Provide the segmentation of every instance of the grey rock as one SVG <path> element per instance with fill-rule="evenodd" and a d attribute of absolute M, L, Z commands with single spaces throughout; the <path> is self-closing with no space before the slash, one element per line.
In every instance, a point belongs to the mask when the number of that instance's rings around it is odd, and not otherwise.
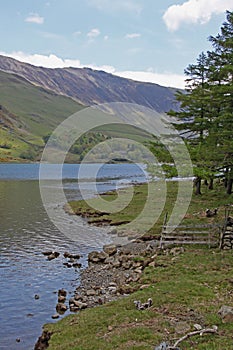
<path fill-rule="evenodd" d="M 160 345 L 155 347 L 154 350 L 165 350 L 169 349 L 169 345 L 165 342 L 162 342 Z"/>
<path fill-rule="evenodd" d="M 233 322 L 233 307 L 225 305 L 224 305 L 219 309 L 218 314 L 221 318 L 224 323 Z"/>
<path fill-rule="evenodd" d="M 90 289 L 86 291 L 86 295 L 89 297 L 90 296 L 95 296 L 96 294 L 95 290 L 94 289 Z"/>
<path fill-rule="evenodd" d="M 117 292 L 117 287 L 111 286 L 108 287 L 109 292 L 114 294 L 115 293 Z"/>

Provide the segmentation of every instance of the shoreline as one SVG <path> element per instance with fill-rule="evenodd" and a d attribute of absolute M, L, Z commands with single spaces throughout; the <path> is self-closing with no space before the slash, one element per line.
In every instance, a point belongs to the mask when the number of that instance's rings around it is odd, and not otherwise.
<path fill-rule="evenodd" d="M 36 344 L 34 350 L 58 349 L 65 350 L 78 348 L 85 350 L 104 349 L 109 350 L 115 348 L 111 342 L 112 337 L 118 339 L 118 333 L 122 331 L 126 346 L 120 349 L 128 349 L 127 341 L 134 345 L 132 329 L 138 329 L 143 340 L 145 329 L 148 334 L 148 338 L 145 349 L 154 349 L 156 345 L 164 343 L 170 344 L 197 327 L 201 329 L 211 328 L 218 329 L 213 337 L 203 337 L 194 339 L 195 349 L 199 349 L 198 344 L 206 344 L 206 348 L 213 349 L 218 345 L 227 350 L 231 350 L 232 318 L 233 307 L 229 306 L 233 300 L 227 291 L 232 289 L 232 271 L 229 267 L 233 261 L 232 252 L 228 250 L 223 252 L 218 249 L 198 248 L 184 248 L 180 246 L 167 247 L 163 249 L 159 249 L 155 241 L 139 242 L 139 241 L 117 250 L 114 246 L 106 246 L 102 252 L 90 252 L 89 257 L 89 265 L 83 272 L 80 286 L 76 289 L 73 297 L 68 300 L 69 306 L 76 309 L 72 314 L 55 323 L 50 323 L 43 326 L 43 332 Z M 223 285 L 221 272 L 218 268 L 220 262 L 225 271 L 224 280 L 227 285 Z M 98 346 L 100 339 L 111 341 L 105 345 Z M 229 313 L 225 315 L 219 312 L 224 308 L 229 308 Z M 192 341 L 183 348 L 191 348 Z M 125 328 L 129 330 L 128 335 L 123 332 Z M 218 289 L 218 294 L 212 293 Z M 138 305 L 146 306 L 140 309 Z M 148 300 L 152 301 L 148 306 Z M 131 344 L 130 349 L 134 349 Z M 148 332 L 152 332 L 150 336 Z"/>
<path fill-rule="evenodd" d="M 148 240 L 144 241 L 139 239 L 134 242 L 130 242 L 126 245 L 119 247 L 113 244 L 105 245 L 101 251 L 93 251 L 88 254 L 88 266 L 80 272 L 80 284 L 75 289 L 72 297 L 66 300 L 66 293 L 63 289 L 58 291 L 58 296 L 64 293 L 65 297 L 57 305 L 57 309 L 58 313 L 56 318 L 59 318 L 58 314 L 62 315 L 69 309 L 73 316 L 85 309 L 97 307 L 128 296 L 137 291 L 149 287 L 149 285 L 140 283 L 140 278 L 144 269 L 148 266 L 154 267 L 156 258 L 160 250 L 158 246 L 159 244 L 157 240 Z M 33 350 L 43 350 L 49 348 L 49 341 L 52 334 L 44 330 L 44 324 L 42 334 L 38 339 Z M 61 307 L 64 307 L 63 312 Z"/>
<path fill-rule="evenodd" d="M 101 314 L 102 304 L 106 313 L 114 305 L 121 305 L 127 302 L 127 306 L 130 310 L 134 307 L 128 305 L 132 293 L 140 294 L 144 297 L 143 301 L 152 297 L 156 305 L 153 310 L 160 315 L 159 317 L 166 319 L 166 313 L 164 314 L 154 298 L 154 294 L 157 289 L 161 303 L 164 299 L 171 288 L 172 291 L 176 283 L 171 281 L 167 280 L 167 275 L 171 274 L 172 281 L 176 274 L 180 273 L 179 269 L 173 272 L 177 262 L 181 261 L 181 271 L 185 268 L 186 272 L 192 271 L 191 276 L 185 281 L 181 275 L 181 288 L 186 287 L 183 283 L 187 283 L 191 286 L 197 274 L 198 269 L 205 265 L 205 259 L 211 259 L 209 266 L 209 270 L 213 269 L 213 280 L 215 285 L 216 268 L 212 262 L 212 259 L 219 259 L 216 266 L 222 263 L 223 253 L 218 248 L 212 249 L 201 247 L 185 247 L 174 245 L 161 250 L 158 246 L 158 232 L 154 231 L 148 234 L 128 243 L 128 244 L 120 247 L 112 245 L 105 246 L 101 252 L 91 252 L 88 257 L 88 267 L 83 270 L 81 274 L 80 286 L 75 289 L 73 297 L 66 301 L 76 313 L 68 317 L 64 317 L 61 321 L 54 324 L 48 324 L 43 326 L 43 333 L 35 350 L 46 349 L 49 345 L 50 336 L 54 335 L 57 339 L 57 329 L 63 332 L 60 325 L 73 324 L 79 323 L 79 320 L 94 314 L 91 310 L 95 309 L 97 315 Z M 185 220 L 205 221 L 209 222 L 211 220 L 204 218 L 202 210 L 207 206 L 199 201 L 192 206 L 191 211 Z M 199 322 L 199 313 L 202 325 L 208 324 L 208 320 L 204 321 L 206 316 L 202 315 L 202 311 L 196 303 L 192 308 L 198 308 L 197 317 L 190 316 L 188 311 L 184 311 L 188 316 L 192 322 Z M 183 300 L 179 290 L 170 295 L 172 305 L 178 301 L 182 306 Z M 188 293 L 186 296 L 188 305 L 193 303 L 192 289 L 190 289 L 190 299 Z M 84 218 L 87 208 L 82 205 L 76 214 L 82 214 Z M 161 277 L 150 275 L 153 271 L 158 271 L 165 276 L 165 281 Z M 204 201 L 213 205 L 213 191 Z M 168 284 L 163 292 L 163 287 L 156 289 L 157 283 Z M 214 301 L 211 301 L 209 308 L 209 314 L 211 314 L 213 306 Z M 136 194 L 141 198 L 143 186 Z M 111 323 L 108 330 L 109 335 L 113 334 Z M 220 297 L 219 302 L 223 303 L 223 299 L 227 305 L 227 299 Z M 66 336 L 73 337 L 67 327 Z M 200 286 L 197 278 L 197 294 L 198 296 Z M 223 205 L 220 210 L 219 220 L 223 214 Z M 102 321 L 99 326 L 105 329 L 105 322 Z M 184 263 L 182 261 L 186 255 L 188 260 Z M 203 261 L 199 266 L 199 262 L 198 255 Z M 88 217 L 94 215 L 88 210 Z M 227 252 L 225 252 L 227 258 L 232 259 Z M 216 285 L 221 285 L 221 278 L 220 278 Z M 218 193 L 214 201 L 219 201 Z M 123 312 L 120 310 L 116 309 L 116 314 Z M 229 263 L 226 267 L 226 273 L 229 273 L 228 269 Z M 175 317 L 175 310 L 173 315 L 172 311 L 171 319 Z M 176 311 L 179 315 L 180 304 Z M 172 335 L 175 330 L 170 330 Z M 87 346 L 82 349 L 89 349 Z M 47 344 L 43 349 L 43 344 Z M 200 274 L 204 272 L 201 269 Z M 206 279 L 205 273 L 203 279 Z M 193 327 L 190 323 L 189 327 Z M 175 296 L 177 292 L 177 299 Z"/>

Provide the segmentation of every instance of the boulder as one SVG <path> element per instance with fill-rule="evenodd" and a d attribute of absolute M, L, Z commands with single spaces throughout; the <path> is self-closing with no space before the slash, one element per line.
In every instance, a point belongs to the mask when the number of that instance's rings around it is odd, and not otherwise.
<path fill-rule="evenodd" d="M 78 254 L 73 254 L 66 251 L 66 253 L 65 251 L 63 255 L 65 258 L 76 259 L 80 259 L 81 256 Z"/>
<path fill-rule="evenodd" d="M 51 332 L 45 331 L 43 331 L 42 335 L 38 338 L 37 343 L 35 345 L 34 350 L 43 350 L 48 348 L 49 346 L 48 340 L 49 341 L 51 336 Z"/>
<path fill-rule="evenodd" d="M 62 288 L 63 289 L 59 289 L 58 292 L 58 296 L 61 296 L 66 297 L 67 295 L 67 291 Z"/>
<path fill-rule="evenodd" d="M 82 266 L 82 264 L 80 263 L 73 263 L 72 267 L 73 266 L 75 268 L 81 268 Z"/>
<path fill-rule="evenodd" d="M 41 253 L 45 256 L 48 256 L 54 253 L 51 251 L 45 251 Z"/>
<path fill-rule="evenodd" d="M 71 268 L 72 266 L 72 264 L 71 264 L 67 262 L 62 264 L 68 268 Z"/>
<path fill-rule="evenodd" d="M 103 251 L 110 256 L 111 256 L 117 253 L 117 246 L 115 245 L 109 244 L 111 245 L 106 245 L 103 247 Z"/>
<path fill-rule="evenodd" d="M 90 289 L 86 291 L 86 295 L 89 297 L 90 296 L 95 296 L 96 295 L 96 291 L 94 289 Z"/>
<path fill-rule="evenodd" d="M 119 259 L 114 259 L 114 260 L 112 264 L 113 267 L 117 268 L 121 266 L 121 261 L 120 263 Z"/>
<path fill-rule="evenodd" d="M 110 293 L 115 294 L 117 291 L 117 287 L 115 286 L 109 286 L 108 289 Z"/>
<path fill-rule="evenodd" d="M 60 314 L 62 314 L 66 312 L 67 310 L 67 306 L 63 303 L 57 303 L 56 307 L 56 311 Z"/>
<path fill-rule="evenodd" d="M 72 303 L 70 306 L 72 309 L 73 306 L 79 309 L 80 310 L 84 309 L 88 307 L 88 304 L 86 303 L 84 303 L 80 301 L 75 301 L 73 305 Z"/>
<path fill-rule="evenodd" d="M 66 297 L 64 296 L 60 296 L 62 295 L 58 296 L 58 302 L 61 303 L 65 303 L 66 299 Z"/>
<path fill-rule="evenodd" d="M 114 260 L 114 258 L 112 255 L 111 257 L 107 257 L 104 262 L 106 264 L 113 264 Z"/>
<path fill-rule="evenodd" d="M 89 253 L 88 257 L 88 261 L 93 263 L 97 263 L 105 261 L 105 260 L 108 256 L 108 254 L 106 254 L 106 253 L 102 251 L 103 252 L 92 251 L 94 252 Z"/>
<path fill-rule="evenodd" d="M 49 255 L 48 255 L 47 259 L 50 261 L 58 257 L 59 257 L 60 253 L 55 251 L 56 252 L 53 252 Z"/>
<path fill-rule="evenodd" d="M 229 306 L 223 305 L 218 312 L 218 314 L 221 318 L 224 323 L 226 323 L 233 322 L 233 307 Z"/>
<path fill-rule="evenodd" d="M 81 295 L 77 294 L 75 294 L 74 297 L 75 300 L 78 301 L 82 300 L 83 298 Z"/>

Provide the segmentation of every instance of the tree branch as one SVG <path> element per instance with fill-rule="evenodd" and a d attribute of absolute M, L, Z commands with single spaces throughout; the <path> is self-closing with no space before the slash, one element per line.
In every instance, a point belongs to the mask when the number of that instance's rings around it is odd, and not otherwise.
<path fill-rule="evenodd" d="M 203 334 L 208 333 L 216 334 L 218 329 L 217 330 L 217 326 L 213 326 L 213 328 L 208 328 L 195 331 L 189 333 L 183 336 L 174 343 L 174 346 L 167 348 L 170 350 L 175 350 L 177 348 L 178 344 L 192 336 L 198 335 L 202 336 Z"/>

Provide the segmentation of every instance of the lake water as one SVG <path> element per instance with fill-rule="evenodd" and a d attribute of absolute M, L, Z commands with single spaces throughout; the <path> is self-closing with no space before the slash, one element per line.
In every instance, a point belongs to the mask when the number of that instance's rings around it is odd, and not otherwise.
<path fill-rule="evenodd" d="M 61 233 L 50 220 L 42 203 L 39 188 L 39 164 L 0 164 L 0 297 L 1 320 L 0 335 L 0 349 L 15 350 L 32 350 L 36 341 L 41 332 L 41 328 L 44 323 L 53 322 L 51 316 L 56 313 L 55 308 L 57 301 L 56 291 L 61 288 L 67 289 L 71 296 L 79 282 L 79 269 L 67 268 L 62 264 L 66 261 L 62 254 L 66 251 L 83 254 L 80 261 L 85 268 L 87 255 L 92 249 L 101 249 L 103 244 L 108 243 L 106 231 L 99 228 L 93 228 L 93 234 L 84 238 L 76 232 L 76 239 L 73 240 Z M 136 164 L 107 164 L 100 169 L 97 176 L 97 192 L 104 192 L 132 182 L 145 182 L 145 175 Z M 51 205 L 57 210 L 64 228 L 76 230 L 74 218 L 63 212 L 63 203 L 56 203 L 56 190 L 58 185 L 57 176 L 58 165 L 47 165 L 48 190 L 53 191 L 54 195 Z M 68 200 L 80 198 L 77 181 L 79 165 L 65 164 L 63 168 L 64 190 Z M 87 198 L 93 195 L 92 186 L 95 181 L 92 178 L 93 169 L 99 165 L 90 164 L 85 166 L 85 170 L 82 174 L 82 180 Z M 47 250 L 57 250 L 60 254 L 58 259 L 48 261 L 42 252 Z M 86 223 L 79 219 L 81 224 L 85 228 Z M 39 299 L 35 299 L 35 294 L 39 294 Z M 20 342 L 15 341 L 19 338 Z"/>

